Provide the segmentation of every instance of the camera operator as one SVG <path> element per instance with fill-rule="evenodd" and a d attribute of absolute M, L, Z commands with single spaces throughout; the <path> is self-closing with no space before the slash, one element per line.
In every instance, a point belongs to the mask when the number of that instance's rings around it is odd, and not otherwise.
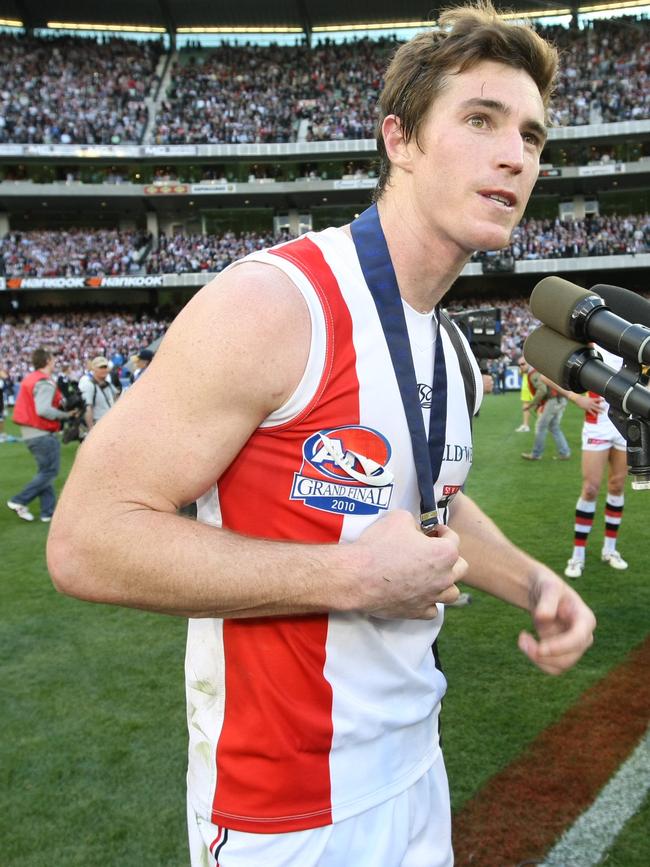
<path fill-rule="evenodd" d="M 15 497 L 7 500 L 7 506 L 23 520 L 30 522 L 34 520 L 34 516 L 26 506 L 36 497 L 40 497 L 41 513 L 40 518 L 44 523 L 51 520 L 56 501 L 53 483 L 59 473 L 61 444 L 57 435 L 62 421 L 76 414 L 77 410 L 64 411 L 59 408 L 62 402 L 62 395 L 52 377 L 55 361 L 53 355 L 44 348 L 37 348 L 32 354 L 32 364 L 35 370 L 23 379 L 15 406 L 13 419 L 21 428 L 23 440 L 36 460 L 38 473 Z"/>
<path fill-rule="evenodd" d="M 83 417 L 86 405 L 79 388 L 79 382 L 74 378 L 72 367 L 67 365 L 57 379 L 57 386 L 62 394 L 62 401 L 61 408 L 67 410 L 77 410 L 74 416 L 64 421 L 62 431 L 62 442 L 65 444 L 76 441 L 82 441 L 87 433 L 87 428 Z"/>
<path fill-rule="evenodd" d="M 104 356 L 98 356 L 91 361 L 89 373 L 82 376 L 79 382 L 79 389 L 85 403 L 84 421 L 89 429 L 101 419 L 114 404 L 120 394 L 109 376 L 109 362 Z"/>

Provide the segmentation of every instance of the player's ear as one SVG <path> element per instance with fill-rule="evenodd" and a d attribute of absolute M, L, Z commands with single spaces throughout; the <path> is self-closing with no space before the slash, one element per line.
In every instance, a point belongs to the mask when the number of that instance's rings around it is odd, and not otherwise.
<path fill-rule="evenodd" d="M 382 124 L 382 134 L 387 156 L 391 164 L 409 171 L 411 161 L 409 144 L 405 139 L 400 118 L 396 115 L 387 115 Z"/>

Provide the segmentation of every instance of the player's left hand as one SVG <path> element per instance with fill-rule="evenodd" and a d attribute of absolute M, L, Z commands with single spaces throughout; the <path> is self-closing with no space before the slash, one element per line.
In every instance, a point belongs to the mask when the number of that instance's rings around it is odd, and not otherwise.
<path fill-rule="evenodd" d="M 549 573 L 538 578 L 531 590 L 531 612 L 537 638 L 525 630 L 520 633 L 518 641 L 519 649 L 544 672 L 555 675 L 562 673 L 574 665 L 593 642 L 593 633 L 596 626 L 596 618 L 591 610 L 574 590 L 555 574 Z"/>

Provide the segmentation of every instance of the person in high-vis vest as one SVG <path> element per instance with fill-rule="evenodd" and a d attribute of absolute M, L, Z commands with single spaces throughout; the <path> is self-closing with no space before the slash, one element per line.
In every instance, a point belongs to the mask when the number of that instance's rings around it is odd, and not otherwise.
<path fill-rule="evenodd" d="M 37 474 L 19 493 L 7 501 L 7 506 L 23 520 L 29 522 L 34 521 L 34 515 L 27 507 L 35 498 L 40 498 L 40 521 L 50 522 L 56 502 L 54 482 L 59 473 L 61 444 L 57 434 L 61 427 L 61 421 L 73 415 L 74 411 L 61 410 L 62 395 L 52 377 L 55 364 L 54 356 L 44 348 L 37 348 L 32 355 L 32 363 L 34 370 L 23 379 L 15 405 L 13 421 L 21 427 L 22 438 L 36 461 Z"/>

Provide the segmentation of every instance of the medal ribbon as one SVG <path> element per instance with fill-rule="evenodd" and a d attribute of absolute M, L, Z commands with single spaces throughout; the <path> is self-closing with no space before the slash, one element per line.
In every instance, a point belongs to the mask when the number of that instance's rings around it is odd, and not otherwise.
<path fill-rule="evenodd" d="M 375 203 L 351 223 L 352 236 L 364 277 L 374 301 L 384 333 L 395 373 L 410 434 L 420 497 L 420 523 L 424 533 L 432 533 L 438 522 L 434 485 L 440 473 L 446 438 L 447 378 L 440 323 L 436 335 L 433 390 L 428 439 L 418 395 L 417 381 L 403 306 L 395 272 L 380 222 L 377 208 Z"/>

